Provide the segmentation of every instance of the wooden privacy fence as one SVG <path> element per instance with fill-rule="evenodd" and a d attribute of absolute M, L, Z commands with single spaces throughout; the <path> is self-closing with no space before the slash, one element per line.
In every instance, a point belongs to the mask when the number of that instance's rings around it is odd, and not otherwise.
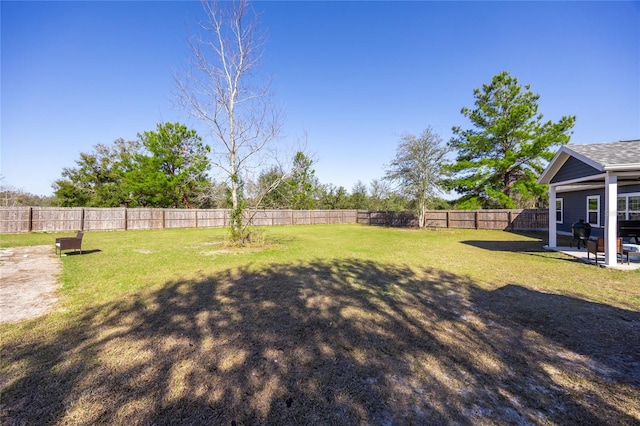
<path fill-rule="evenodd" d="M 0 207 L 0 233 L 89 231 L 104 230 L 127 230 L 225 227 L 229 225 L 230 217 L 230 209 L 169 209 L 147 208 L 73 208 L 51 207 Z M 246 212 L 245 217 L 249 224 L 256 226 L 332 224 L 356 223 L 376 226 L 415 227 L 419 225 L 415 214 L 407 212 L 350 210 L 255 210 Z M 454 210 L 428 210 L 425 215 L 425 226 L 432 228 L 456 228 L 514 230 L 548 230 L 548 210 L 520 209 L 516 210 L 478 210 L 474 211 Z"/>
<path fill-rule="evenodd" d="M 504 230 L 533 231 L 548 230 L 548 209 L 509 209 L 497 210 L 430 210 L 425 213 L 425 226 L 432 228 L 458 228 Z M 376 211 L 358 211 L 358 223 L 379 226 L 413 227 L 418 226 L 418 219 L 416 215 L 408 212 Z"/>
<path fill-rule="evenodd" d="M 111 230 L 127 230 L 225 227 L 229 225 L 230 217 L 230 209 L 172 209 L 150 208 L 74 208 L 52 207 L 0 207 L 0 233 L 53 232 Z M 245 218 L 251 225 L 260 226 L 283 225 L 303 225 L 326 224 L 357 223 L 357 210 L 258 210 L 246 212 Z"/>

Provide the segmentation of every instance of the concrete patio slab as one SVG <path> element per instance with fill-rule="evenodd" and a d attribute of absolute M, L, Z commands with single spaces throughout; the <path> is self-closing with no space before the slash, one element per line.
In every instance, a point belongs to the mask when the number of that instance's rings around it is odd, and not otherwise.
<path fill-rule="evenodd" d="M 589 255 L 590 259 L 588 259 L 588 254 L 586 248 L 567 247 L 567 246 L 550 247 L 546 245 L 543 247 L 547 250 L 560 252 L 573 257 L 585 263 L 595 265 L 596 263 L 593 254 Z M 631 257 L 628 265 L 626 256 L 622 260 L 619 256 L 616 266 L 608 266 L 604 264 L 605 261 L 603 253 L 598 256 L 598 261 L 597 266 L 605 267 L 609 267 L 613 269 L 631 271 L 640 269 L 640 257 Z"/>

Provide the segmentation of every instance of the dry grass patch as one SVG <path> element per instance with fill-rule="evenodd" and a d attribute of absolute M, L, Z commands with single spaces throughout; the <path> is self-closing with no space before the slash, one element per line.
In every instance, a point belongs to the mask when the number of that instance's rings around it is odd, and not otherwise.
<path fill-rule="evenodd" d="M 635 282 L 621 275 L 551 257 L 541 251 L 503 253 L 454 240 L 460 235 L 442 233 L 442 247 L 455 247 L 459 256 L 467 256 L 464 270 L 457 272 L 447 263 L 423 265 L 408 254 L 402 259 L 374 258 L 349 235 L 338 254 L 306 259 L 295 244 L 277 253 L 297 253 L 296 258 L 280 257 L 276 263 L 259 260 L 276 256 L 270 251 L 246 254 L 248 262 L 200 272 L 196 277 L 169 279 L 83 308 L 59 318 L 49 334 L 42 331 L 53 319 L 31 323 L 32 329 L 5 328 L 2 344 L 2 424 L 87 424 L 91 423 L 130 424 L 510 424 L 635 424 L 640 423 L 640 315 L 637 310 L 562 293 L 565 284 L 555 287 L 538 274 L 528 283 L 524 275 L 551 268 L 568 277 L 583 269 L 615 287 L 615 279 L 628 286 Z M 433 244 L 428 233 L 400 233 L 387 246 L 414 245 L 424 252 Z M 491 276 L 489 270 L 502 270 L 507 262 L 515 265 L 508 277 Z M 371 230 L 371 237 L 382 241 L 395 235 L 387 230 Z M 473 264 L 479 261 L 487 267 L 473 274 Z M 219 259 L 233 263 L 239 255 Z M 519 242 L 531 250 L 532 245 L 526 240 Z M 574 291 L 588 292 L 588 284 Z M 444 259 L 437 250 L 432 257 Z"/>

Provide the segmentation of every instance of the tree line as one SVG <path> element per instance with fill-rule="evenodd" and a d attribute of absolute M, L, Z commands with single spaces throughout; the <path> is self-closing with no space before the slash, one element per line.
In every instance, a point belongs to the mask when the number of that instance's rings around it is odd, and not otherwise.
<path fill-rule="evenodd" d="M 470 121 L 470 127 L 454 126 L 452 138 L 446 143 L 428 124 L 420 135 L 405 133 L 397 143 L 395 155 L 384 168 L 384 175 L 366 185 L 360 181 L 350 190 L 317 181 L 311 157 L 301 149 L 288 159 L 270 157 L 272 145 L 279 140 L 281 124 L 279 111 L 271 103 L 272 92 L 259 76 L 260 57 L 265 43 L 258 22 L 258 15 L 245 0 L 236 2 L 203 1 L 204 19 L 189 38 L 191 56 L 184 69 L 174 74 L 177 104 L 206 128 L 211 136 L 209 145 L 193 130 L 180 123 L 160 123 L 155 130 L 142 132 L 135 141 L 116 140 L 112 145 L 96 145 L 92 152 L 80 154 L 75 167 L 65 168 L 54 186 L 56 202 L 63 206 L 208 208 L 227 207 L 231 209 L 231 240 L 243 243 L 247 234 L 242 211 L 249 208 L 414 210 L 421 219 L 426 208 L 508 208 L 545 206 L 547 187 L 537 184 L 537 178 L 560 145 L 568 143 L 576 116 L 564 116 L 557 122 L 545 120 L 538 110 L 539 95 L 505 71 L 494 76 L 490 82 L 474 90 L 474 106 L 461 108 L 461 114 Z M 213 180 L 208 173 L 213 167 L 221 174 L 221 180 Z M 458 198 L 450 202 L 442 198 L 447 191 Z M 261 169 L 255 178 L 251 172 L 266 164 L 272 164 Z"/>
<path fill-rule="evenodd" d="M 248 205 L 269 208 L 298 209 L 330 209 L 413 210 L 419 213 L 427 209 L 466 209 L 543 207 L 546 202 L 546 186 L 536 184 L 537 178 L 555 152 L 551 148 L 567 142 L 576 117 L 563 117 L 559 122 L 543 121 L 537 103 L 539 96 L 506 72 L 493 77 L 492 82 L 474 90 L 475 108 L 462 108 L 462 114 L 472 122 L 473 128 L 465 130 L 458 126 L 453 128 L 454 137 L 447 143 L 429 126 L 420 135 L 408 134 L 401 136 L 396 149 L 396 155 L 386 167 L 385 175 L 366 184 L 360 180 L 350 189 L 319 181 L 313 168 L 314 161 L 303 150 L 294 153 L 289 171 L 277 164 L 262 170 L 255 180 L 241 179 L 238 192 Z M 212 165 L 209 156 L 211 149 L 196 132 L 179 123 L 160 123 L 155 130 L 142 132 L 135 141 L 116 140 L 111 145 L 97 144 L 91 152 L 81 153 L 76 166 L 63 169 L 61 178 L 53 183 L 55 197 L 39 197 L 5 187 L 0 193 L 4 205 L 47 205 L 101 207 L 231 208 L 233 204 L 229 182 L 215 181 L 207 174 Z M 454 190 L 460 197 L 446 201 L 442 196 L 446 190 Z M 447 155 L 452 152 L 457 154 L 454 161 L 448 160 Z"/>
<path fill-rule="evenodd" d="M 35 196 L 24 196 L 12 205 L 56 205 L 66 207 L 123 207 L 194 208 L 232 208 L 229 184 L 211 178 L 207 173 L 212 167 L 208 158 L 209 146 L 204 144 L 194 131 L 179 123 L 158 123 L 157 130 L 141 133 L 138 140 L 130 141 L 118 139 L 110 145 L 98 144 L 89 152 L 81 153 L 74 167 L 64 168 L 60 178 L 53 183 L 54 197 L 46 198 L 47 202 L 35 202 Z M 247 205 L 281 209 L 329 209 L 410 210 L 414 208 L 415 202 L 410 195 L 397 190 L 387 178 L 375 179 L 368 184 L 359 181 L 349 190 L 342 186 L 320 182 L 313 167 L 314 161 L 301 150 L 293 156 L 291 169 L 285 170 L 280 166 L 272 166 L 261 171 L 255 180 L 243 180 L 240 191 Z M 450 208 L 450 203 L 443 199 L 434 198 L 430 204 L 431 208 Z"/>

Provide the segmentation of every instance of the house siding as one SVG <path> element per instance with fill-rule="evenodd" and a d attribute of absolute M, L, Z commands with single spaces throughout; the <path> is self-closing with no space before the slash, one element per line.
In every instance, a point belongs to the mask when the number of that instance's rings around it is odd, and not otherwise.
<path fill-rule="evenodd" d="M 558 198 L 563 198 L 564 216 L 563 224 L 558 224 L 557 229 L 558 232 L 571 234 L 571 227 L 573 223 L 587 219 L 587 197 L 589 196 L 600 195 L 601 219 L 604 217 L 602 209 L 604 202 L 604 189 L 597 190 L 587 190 L 583 191 L 569 192 L 558 194 Z M 592 227 L 591 236 L 596 237 L 603 237 L 603 229 Z"/>
<path fill-rule="evenodd" d="M 598 238 L 604 237 L 605 192 L 604 188 L 600 189 L 560 193 L 556 196 L 563 199 L 563 224 L 557 224 L 557 231 L 561 233 L 571 234 L 571 228 L 572 224 L 582 219 L 586 221 L 587 217 L 587 196 L 600 195 L 600 228 L 592 227 L 591 237 Z M 618 194 L 633 193 L 640 192 L 640 185 L 632 185 L 630 186 L 623 186 L 618 188 Z"/>
<path fill-rule="evenodd" d="M 551 183 L 555 183 L 567 181 L 584 177 L 601 174 L 602 172 L 573 157 L 569 157 L 551 180 Z"/>

